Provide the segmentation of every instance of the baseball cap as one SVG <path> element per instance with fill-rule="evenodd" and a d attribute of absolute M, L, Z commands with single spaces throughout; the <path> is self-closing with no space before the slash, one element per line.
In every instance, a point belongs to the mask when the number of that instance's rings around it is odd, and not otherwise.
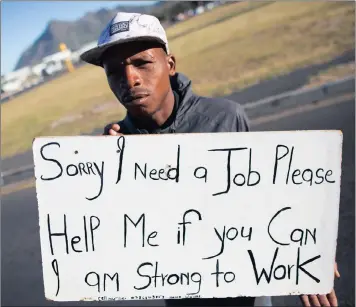
<path fill-rule="evenodd" d="M 102 66 L 102 55 L 107 49 L 113 46 L 129 42 L 140 41 L 155 41 L 161 43 L 165 49 L 167 53 L 169 53 L 168 42 L 165 31 L 160 22 L 155 16 L 145 14 L 133 13 L 119 12 L 107 25 L 99 37 L 97 46 L 81 54 L 80 58 L 84 61 L 93 65 Z"/>

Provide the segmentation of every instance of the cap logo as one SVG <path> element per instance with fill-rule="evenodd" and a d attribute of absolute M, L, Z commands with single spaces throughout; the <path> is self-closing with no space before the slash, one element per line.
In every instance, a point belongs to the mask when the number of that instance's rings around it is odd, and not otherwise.
<path fill-rule="evenodd" d="M 123 21 L 116 23 L 112 25 L 111 24 L 110 31 L 110 36 L 114 35 L 114 34 L 122 32 L 129 31 L 129 22 L 127 21 Z"/>

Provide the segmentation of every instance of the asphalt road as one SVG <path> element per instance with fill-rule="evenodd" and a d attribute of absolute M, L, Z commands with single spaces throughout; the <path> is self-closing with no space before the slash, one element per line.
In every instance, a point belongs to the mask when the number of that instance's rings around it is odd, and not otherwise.
<path fill-rule="evenodd" d="M 46 301 L 43 295 L 43 289 L 38 220 L 37 206 L 35 189 L 28 189 L 5 196 L 2 200 L 1 233 L 1 245 L 2 249 L 1 266 L 2 279 L 1 284 L 2 305 L 10 306 L 48 306 L 79 305 L 91 306 L 99 303 L 61 303 Z M 341 129 L 344 135 L 343 152 L 343 166 L 340 211 L 339 234 L 337 256 L 341 278 L 335 284 L 340 306 L 354 306 L 355 264 L 355 227 L 354 222 L 355 206 L 355 101 L 349 99 L 341 103 L 276 119 L 270 122 L 254 126 L 254 130 L 276 131 L 281 130 L 298 130 Z M 297 297 L 278 297 L 273 299 L 274 305 L 283 306 L 301 305 Z M 144 304 L 138 301 L 129 303 L 131 306 Z M 163 302 L 153 301 L 145 304 L 156 305 Z"/>

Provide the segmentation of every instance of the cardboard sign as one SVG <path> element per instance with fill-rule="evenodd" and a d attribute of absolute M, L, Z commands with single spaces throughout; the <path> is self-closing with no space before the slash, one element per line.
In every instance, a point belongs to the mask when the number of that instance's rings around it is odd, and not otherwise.
<path fill-rule="evenodd" d="M 333 288 L 339 205 L 342 146 L 342 135 L 340 131 L 295 131 L 289 132 L 266 132 L 121 136 L 36 138 L 33 144 L 45 296 L 56 301 L 165 299 L 312 294 L 327 294 Z"/>

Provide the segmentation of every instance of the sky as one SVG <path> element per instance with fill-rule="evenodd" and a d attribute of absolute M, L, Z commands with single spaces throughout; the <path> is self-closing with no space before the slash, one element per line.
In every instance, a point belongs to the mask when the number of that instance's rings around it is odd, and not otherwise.
<path fill-rule="evenodd" d="M 14 68 L 22 52 L 26 49 L 41 35 L 49 21 L 55 19 L 59 20 L 72 21 L 78 19 L 90 11 L 96 11 L 102 8 L 112 8 L 121 5 L 142 5 L 155 3 L 157 1 L 25 1 L 3 0 L 1 3 L 1 75 L 11 72 Z"/>

